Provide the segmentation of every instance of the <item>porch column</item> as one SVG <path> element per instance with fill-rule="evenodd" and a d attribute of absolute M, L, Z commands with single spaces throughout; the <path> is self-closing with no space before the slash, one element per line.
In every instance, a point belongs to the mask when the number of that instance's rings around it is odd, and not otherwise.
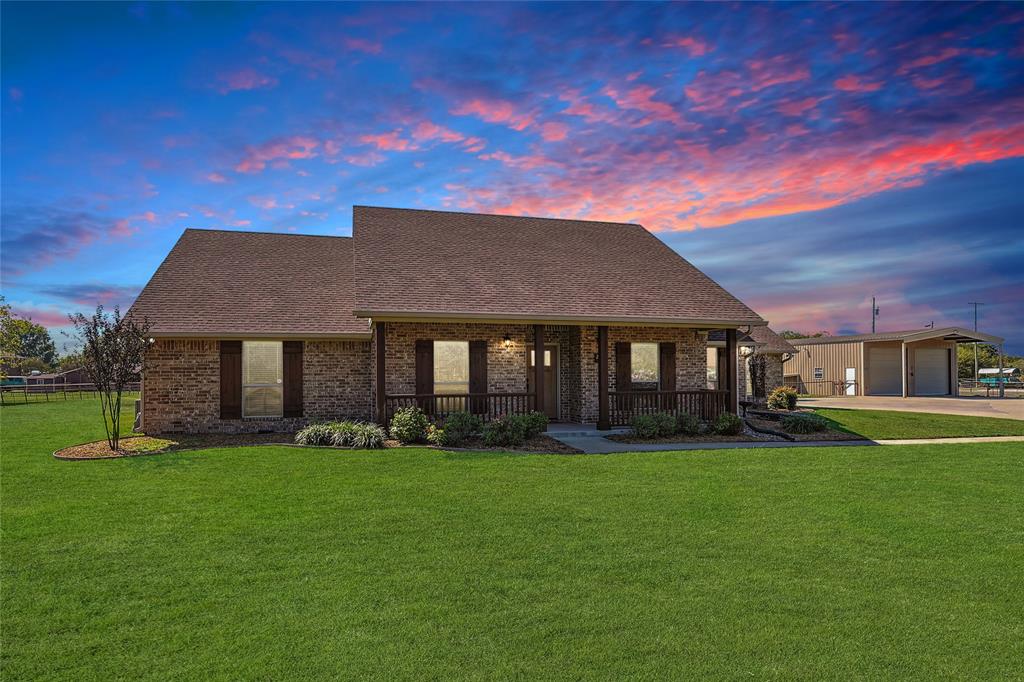
<path fill-rule="evenodd" d="M 545 413 L 544 397 L 545 393 L 544 376 L 545 372 L 544 355 L 544 325 L 537 324 L 533 326 L 534 336 L 534 369 L 535 411 Z"/>
<path fill-rule="evenodd" d="M 598 396 L 599 404 L 597 429 L 602 430 L 610 430 L 608 383 L 608 326 L 598 326 L 597 331 L 598 355 Z"/>
<path fill-rule="evenodd" d="M 386 427 L 385 396 L 385 351 L 386 347 L 385 338 L 385 322 L 375 322 L 375 384 L 376 412 L 377 422 Z"/>
<path fill-rule="evenodd" d="M 725 376 L 728 389 L 727 404 L 727 411 L 737 415 L 739 409 L 738 392 L 737 342 L 737 329 L 726 329 L 726 344 L 725 348 L 726 362 L 726 368 Z"/>
<path fill-rule="evenodd" d="M 908 398 L 908 362 L 906 342 L 904 340 L 901 344 L 902 392 L 902 398 Z"/>

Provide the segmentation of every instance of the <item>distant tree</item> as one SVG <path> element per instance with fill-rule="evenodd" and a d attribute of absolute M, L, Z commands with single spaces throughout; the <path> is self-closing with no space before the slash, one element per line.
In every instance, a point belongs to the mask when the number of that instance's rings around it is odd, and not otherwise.
<path fill-rule="evenodd" d="M 831 336 L 830 332 L 826 331 L 821 331 L 810 333 L 800 332 L 792 330 L 784 330 L 778 333 L 782 338 L 787 339 L 817 338 Z"/>
<path fill-rule="evenodd" d="M 85 361 L 81 352 L 75 352 L 73 353 L 65 354 L 58 359 L 56 367 L 57 371 L 63 372 L 79 368 L 84 367 Z"/>
<path fill-rule="evenodd" d="M 50 369 L 54 366 L 57 356 L 57 349 L 51 336 L 46 328 L 28 319 L 16 319 L 13 323 L 20 337 L 21 345 L 21 356 L 28 358 L 38 358 Z"/>
<path fill-rule="evenodd" d="M 149 324 L 147 320 L 137 322 L 130 314 L 122 318 L 119 308 L 115 306 L 113 314 L 109 315 L 105 313 L 102 305 L 98 305 L 94 314 L 90 318 L 78 313 L 69 316 L 81 343 L 85 369 L 100 393 L 100 400 L 108 444 L 113 452 L 118 450 L 120 434 L 120 421 L 122 397 L 129 383 L 134 381 L 140 367 L 144 365 L 148 341 Z"/>
<path fill-rule="evenodd" d="M 12 315 L 10 306 L 6 304 L 4 298 L 0 295 L 0 379 L 6 378 L 6 367 L 13 364 L 21 353 L 21 338 L 14 323 L 17 319 Z"/>
<path fill-rule="evenodd" d="M 965 343 L 957 345 L 957 361 L 959 378 L 974 379 L 974 344 Z M 993 345 L 978 343 L 978 368 L 997 368 L 999 364 L 999 349 Z M 1017 367 L 1024 371 L 1024 358 L 1010 355 L 1003 355 L 1003 367 Z"/>

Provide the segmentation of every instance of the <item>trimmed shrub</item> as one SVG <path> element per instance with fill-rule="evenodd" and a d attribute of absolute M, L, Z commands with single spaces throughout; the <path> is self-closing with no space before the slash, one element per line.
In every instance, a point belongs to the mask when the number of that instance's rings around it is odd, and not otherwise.
<path fill-rule="evenodd" d="M 714 423 L 713 432 L 719 435 L 739 435 L 743 430 L 743 423 L 741 418 L 737 415 L 727 412 L 722 412 Z"/>
<path fill-rule="evenodd" d="M 794 410 L 797 405 L 798 393 L 794 388 L 787 386 L 780 386 L 771 391 L 767 399 L 767 406 L 769 409 L 782 410 Z"/>
<path fill-rule="evenodd" d="M 445 445 L 445 430 L 437 427 L 434 425 L 430 425 L 427 430 L 426 441 L 432 445 L 441 446 Z"/>
<path fill-rule="evenodd" d="M 677 419 L 673 414 L 665 412 L 661 412 L 653 415 L 657 429 L 658 437 L 668 437 L 676 434 L 678 429 Z"/>
<path fill-rule="evenodd" d="M 393 417 L 390 426 L 390 432 L 392 437 L 404 444 L 423 443 L 426 439 L 428 426 L 430 425 L 427 417 L 419 407 L 406 407 L 397 411 Z"/>
<path fill-rule="evenodd" d="M 678 433 L 687 436 L 695 436 L 700 434 L 702 427 L 701 420 L 697 417 L 687 413 L 682 413 L 677 419 L 676 426 Z"/>
<path fill-rule="evenodd" d="M 632 431 L 632 435 L 637 438 L 652 438 L 667 437 L 675 434 L 678 429 L 676 418 L 672 414 L 663 412 L 647 415 L 640 415 L 634 418 L 630 424 Z"/>
<path fill-rule="evenodd" d="M 526 427 L 527 438 L 531 438 L 540 434 L 546 431 L 549 423 L 549 419 L 546 414 L 536 411 L 532 411 L 520 417 Z"/>
<path fill-rule="evenodd" d="M 502 417 L 485 425 L 483 429 L 483 439 L 485 444 L 492 447 L 513 446 L 519 446 L 523 444 L 528 436 L 523 418 L 517 419 L 513 417 Z"/>
<path fill-rule="evenodd" d="M 460 411 L 449 414 L 444 422 L 443 429 L 435 429 L 435 431 L 442 431 L 442 435 L 435 435 L 435 440 L 431 440 L 429 432 L 427 440 L 437 445 L 442 445 L 450 447 L 457 447 L 469 439 L 479 435 L 483 429 L 483 421 L 479 416 L 466 412 Z"/>
<path fill-rule="evenodd" d="M 815 414 L 795 414 L 783 416 L 780 423 L 783 429 L 787 432 L 797 434 L 808 434 L 823 431 L 829 429 L 829 422 L 824 418 Z"/>
<path fill-rule="evenodd" d="M 329 424 L 320 423 L 309 425 L 297 432 L 295 436 L 295 443 L 301 445 L 324 446 L 333 445 L 334 432 Z"/>

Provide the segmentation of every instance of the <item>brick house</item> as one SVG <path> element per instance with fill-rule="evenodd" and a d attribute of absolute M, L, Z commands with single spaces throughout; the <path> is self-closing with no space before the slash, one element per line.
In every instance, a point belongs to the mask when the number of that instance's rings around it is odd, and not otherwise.
<path fill-rule="evenodd" d="M 152 341 L 142 383 L 142 427 L 147 433 L 291 430 L 313 421 L 347 418 L 386 421 L 401 406 L 417 405 L 438 419 L 455 410 L 470 410 L 486 418 L 538 409 L 556 420 L 597 424 L 599 428 L 626 423 L 639 412 L 686 411 L 710 418 L 737 408 L 739 379 L 737 334 L 758 333 L 765 320 L 639 225 L 356 206 L 352 238 L 187 229 L 136 300 L 131 312 L 150 321 Z M 722 338 L 721 382 L 708 388 L 708 334 Z"/>
<path fill-rule="evenodd" d="M 751 379 L 750 364 L 756 354 L 764 355 L 766 362 L 765 395 L 775 388 L 784 385 L 784 363 L 797 354 L 798 350 L 785 339 L 766 326 L 750 327 L 749 333 L 739 333 L 737 343 L 740 350 L 740 357 L 738 363 L 738 384 L 741 395 L 745 395 L 748 399 L 758 399 L 766 396 L 756 395 Z M 725 330 L 715 330 L 708 333 L 708 388 L 720 388 L 722 377 L 718 370 L 725 363 Z"/>

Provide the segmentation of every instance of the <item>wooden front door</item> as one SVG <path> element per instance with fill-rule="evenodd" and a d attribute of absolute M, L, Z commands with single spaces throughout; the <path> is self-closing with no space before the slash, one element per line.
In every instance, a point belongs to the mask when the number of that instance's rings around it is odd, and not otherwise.
<path fill-rule="evenodd" d="M 545 345 L 544 360 L 544 400 L 545 412 L 550 419 L 554 420 L 559 418 L 558 364 L 558 346 L 552 345 Z M 534 356 L 533 347 L 528 345 L 528 364 L 527 383 L 528 391 L 532 392 L 534 383 Z"/>

